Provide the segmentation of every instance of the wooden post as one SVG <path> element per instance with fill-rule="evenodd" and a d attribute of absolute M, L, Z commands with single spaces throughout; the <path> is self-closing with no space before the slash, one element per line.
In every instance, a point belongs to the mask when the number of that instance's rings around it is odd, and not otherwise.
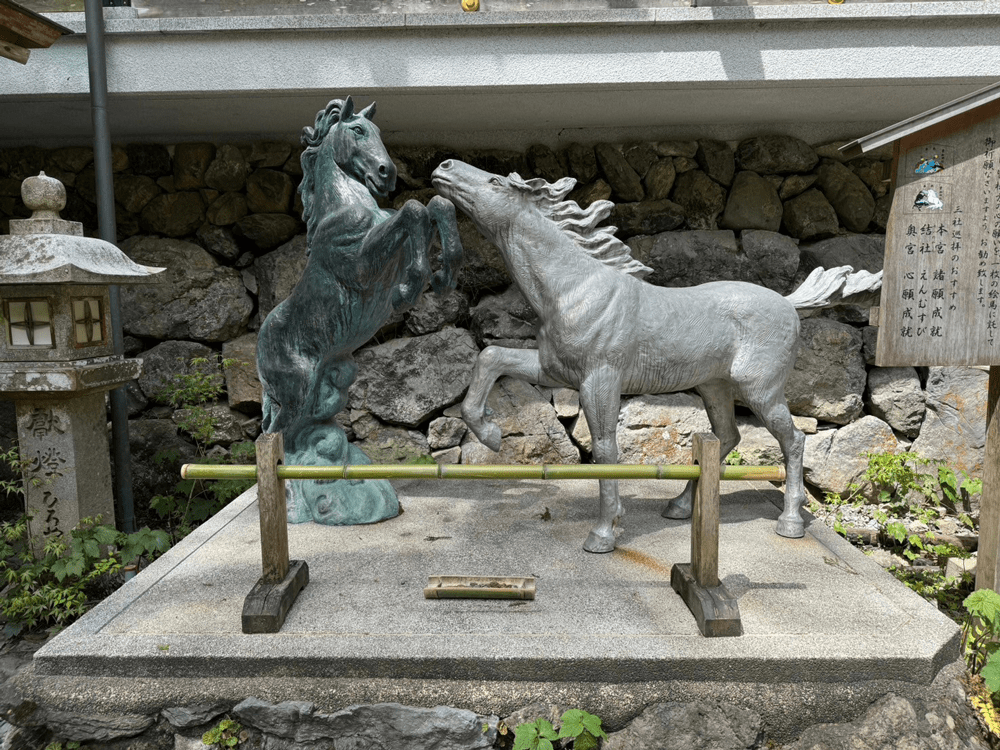
<path fill-rule="evenodd" d="M 244 633 L 272 633 L 279 632 L 287 615 L 299 592 L 308 582 L 308 567 L 304 561 L 289 560 L 286 506 L 284 480 L 277 477 L 277 467 L 284 462 L 283 441 L 280 433 L 268 434 L 264 433 L 256 440 L 258 483 L 258 504 L 260 520 L 262 560 L 262 576 L 245 599 L 242 617 L 242 629 Z"/>
<path fill-rule="evenodd" d="M 701 433 L 693 436 L 694 462 L 700 466 L 701 475 L 696 484 L 692 518 L 691 564 L 677 563 L 671 569 L 671 585 L 682 598 L 694 616 L 703 635 L 709 637 L 738 636 L 743 633 L 737 601 L 718 579 L 719 509 L 720 502 L 719 483 L 721 471 L 720 442 L 712 433 Z"/>
<path fill-rule="evenodd" d="M 979 524 L 979 541 L 976 582 L 976 589 L 987 588 L 998 590 L 997 568 L 1000 561 L 1000 413 L 997 408 L 1000 397 L 1000 366 L 990 366 L 989 373 L 986 436 L 983 472 L 983 480 Z"/>

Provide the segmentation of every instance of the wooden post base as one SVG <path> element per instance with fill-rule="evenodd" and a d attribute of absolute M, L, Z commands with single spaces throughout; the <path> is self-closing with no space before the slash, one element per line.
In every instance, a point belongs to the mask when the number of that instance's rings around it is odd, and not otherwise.
<path fill-rule="evenodd" d="M 265 633 L 275 633 L 279 632 L 291 607 L 302 589 L 309 581 L 308 567 L 305 561 L 292 559 L 284 579 L 276 583 L 267 583 L 262 576 L 245 599 L 242 615 L 242 632 L 246 634 Z"/>
<path fill-rule="evenodd" d="M 702 635 L 706 637 L 729 637 L 742 635 L 742 627 L 737 600 L 728 591 L 722 583 L 713 587 L 705 587 L 697 583 L 691 570 L 691 565 L 686 563 L 676 563 L 671 570 L 671 586 L 683 599 L 694 616 Z"/>

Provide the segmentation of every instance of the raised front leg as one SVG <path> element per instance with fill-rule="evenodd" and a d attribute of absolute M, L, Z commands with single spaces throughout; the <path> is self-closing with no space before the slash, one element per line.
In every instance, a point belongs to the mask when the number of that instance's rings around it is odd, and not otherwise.
<path fill-rule="evenodd" d="M 493 451 L 499 451 L 501 444 L 501 431 L 498 425 L 486 420 L 486 403 L 489 393 L 498 378 L 508 376 L 546 386 L 557 386 L 565 384 L 555 382 L 544 375 L 542 371 L 537 350 L 507 348 L 494 346 L 490 346 L 479 353 L 467 394 L 461 406 L 463 419 L 479 440 Z"/>
<path fill-rule="evenodd" d="M 580 401 L 591 432 L 594 459 L 599 463 L 612 464 L 618 461 L 618 449 L 616 435 L 620 404 L 621 373 L 607 365 L 587 373 L 580 387 Z M 615 547 L 615 528 L 624 511 L 620 499 L 617 480 L 599 480 L 599 523 L 590 533 L 583 546 L 586 551 L 594 553 L 612 552 Z"/>
<path fill-rule="evenodd" d="M 440 237 L 442 250 L 441 257 L 441 268 L 432 275 L 431 285 L 434 292 L 441 293 L 456 286 L 456 278 L 463 261 L 464 251 L 458 231 L 455 205 L 441 196 L 434 196 L 426 206 L 432 222 Z"/>

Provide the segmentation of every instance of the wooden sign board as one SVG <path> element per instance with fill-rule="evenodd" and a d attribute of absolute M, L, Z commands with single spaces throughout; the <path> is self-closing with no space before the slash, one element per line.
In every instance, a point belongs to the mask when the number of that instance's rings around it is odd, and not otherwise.
<path fill-rule="evenodd" d="M 886 233 L 886 250 L 876 358 L 877 366 L 948 365 L 1000 365 L 1000 99 L 899 139 L 894 160 L 895 192 Z"/>

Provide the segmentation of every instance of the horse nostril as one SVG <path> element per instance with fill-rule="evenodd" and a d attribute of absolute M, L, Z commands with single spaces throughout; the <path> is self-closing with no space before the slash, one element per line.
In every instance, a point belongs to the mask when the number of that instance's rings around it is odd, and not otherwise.
<path fill-rule="evenodd" d="M 453 164 L 452 160 L 448 159 L 439 165 L 439 169 L 450 169 L 453 165 Z"/>
<path fill-rule="evenodd" d="M 384 165 L 379 165 L 378 170 L 378 174 L 382 177 L 386 177 L 388 174 L 388 166 Z"/>

